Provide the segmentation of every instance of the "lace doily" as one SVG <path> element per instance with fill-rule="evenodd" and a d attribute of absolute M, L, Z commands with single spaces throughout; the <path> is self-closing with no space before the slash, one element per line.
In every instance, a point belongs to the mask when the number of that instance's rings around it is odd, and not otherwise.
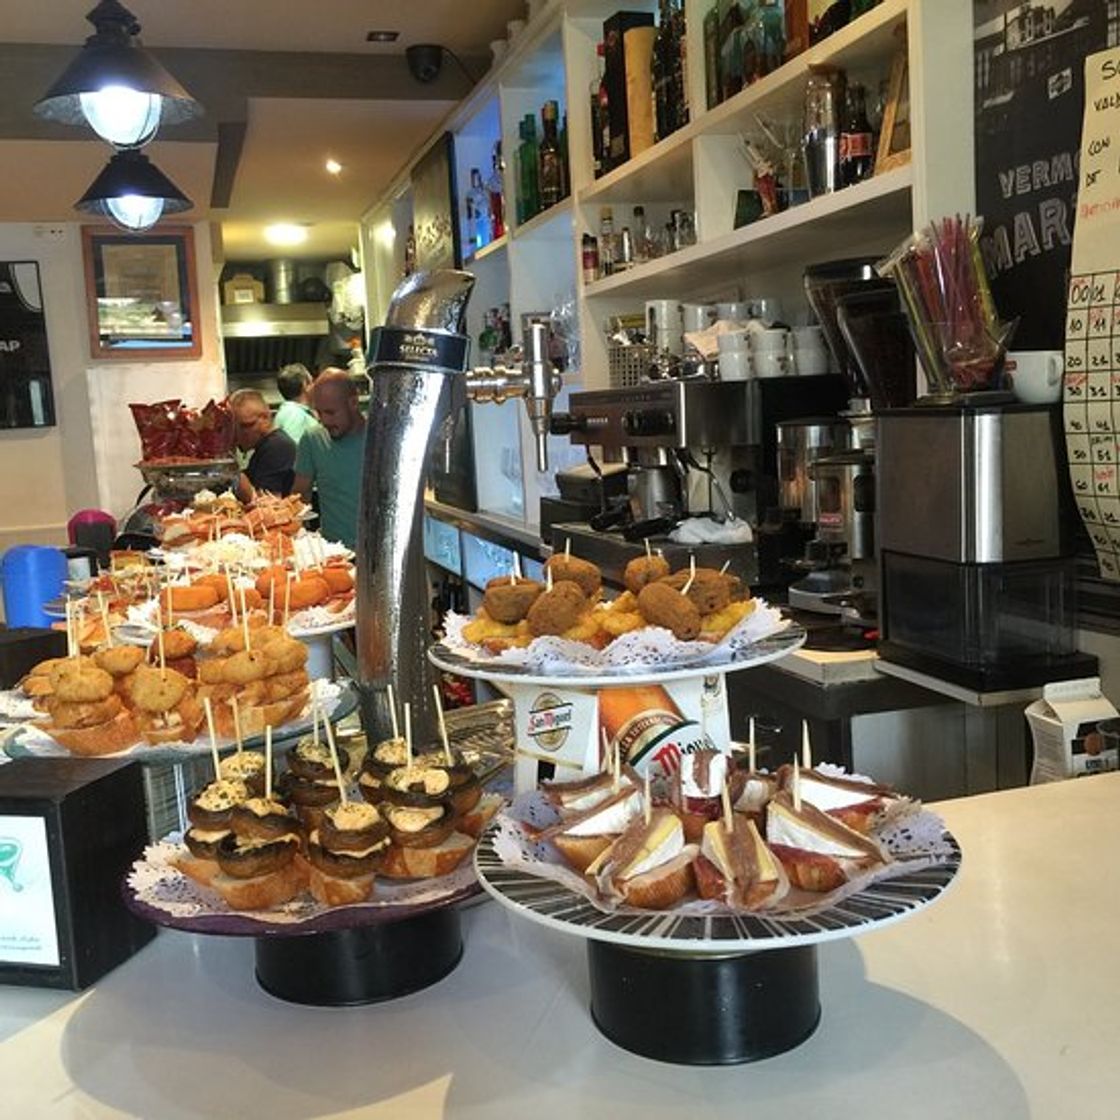
<path fill-rule="evenodd" d="M 754 610 L 729 631 L 719 643 L 677 640 L 668 629 L 650 626 L 621 635 L 601 650 L 584 643 L 553 636 L 536 637 L 527 647 L 507 649 L 496 656 L 463 638 L 463 630 L 472 618 L 450 611 L 445 618 L 444 646 L 483 667 L 489 665 L 496 668 L 519 666 L 558 676 L 568 670 L 585 671 L 591 669 L 637 667 L 657 667 L 672 668 L 728 661 L 746 653 L 752 645 L 790 625 L 779 610 L 756 598 Z"/>
<path fill-rule="evenodd" d="M 853 877 L 836 890 L 823 894 L 806 892 L 792 887 L 784 898 L 764 913 L 778 917 L 809 917 L 826 910 L 871 884 L 937 865 L 953 857 L 955 849 L 946 836 L 944 823 L 939 817 L 912 800 L 908 812 L 872 834 L 893 857 L 893 863 Z M 605 913 L 646 913 L 602 898 L 589 881 L 567 865 L 553 844 L 538 839 L 525 828 L 526 824 L 534 830 L 548 827 L 559 819 L 555 808 L 538 789 L 521 795 L 496 818 L 492 848 L 506 866 L 558 883 L 577 894 Z M 736 912 L 722 902 L 695 900 L 679 904 L 672 912 L 680 915 L 729 914 Z M 836 766 L 828 769 L 837 775 L 870 782 L 866 777 L 847 773 Z"/>
<path fill-rule="evenodd" d="M 174 866 L 173 861 L 187 853 L 181 833 L 171 833 L 162 840 L 145 848 L 143 856 L 134 863 L 126 880 L 137 901 L 177 918 L 195 918 L 221 916 L 236 916 L 281 925 L 292 925 L 318 917 L 334 909 L 318 902 L 305 892 L 289 902 L 268 911 L 233 911 L 217 892 L 204 887 L 188 878 Z M 378 910 L 387 908 L 435 903 L 469 889 L 476 879 L 471 858 L 467 859 L 450 875 L 428 880 L 400 881 L 376 878 L 373 898 L 346 908 Z"/>

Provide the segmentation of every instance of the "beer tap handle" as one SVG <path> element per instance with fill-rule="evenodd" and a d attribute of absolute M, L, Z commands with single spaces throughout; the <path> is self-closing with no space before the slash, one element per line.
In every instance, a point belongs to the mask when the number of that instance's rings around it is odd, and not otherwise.
<path fill-rule="evenodd" d="M 559 380 L 548 354 L 548 323 L 539 321 L 530 322 L 525 338 L 525 361 L 524 370 L 527 376 L 528 388 L 525 400 L 531 426 L 536 437 L 538 471 L 548 471 L 548 456 L 547 439 L 549 434 L 553 400 L 559 390 Z"/>

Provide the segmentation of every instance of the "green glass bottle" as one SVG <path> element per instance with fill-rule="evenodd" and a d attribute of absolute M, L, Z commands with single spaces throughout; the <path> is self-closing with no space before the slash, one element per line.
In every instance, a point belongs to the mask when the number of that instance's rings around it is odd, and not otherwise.
<path fill-rule="evenodd" d="M 541 210 L 538 183 L 538 150 L 535 118 L 533 114 L 525 114 L 519 129 L 521 142 L 518 149 L 518 183 L 517 202 L 518 221 L 521 225 L 533 217 Z"/>

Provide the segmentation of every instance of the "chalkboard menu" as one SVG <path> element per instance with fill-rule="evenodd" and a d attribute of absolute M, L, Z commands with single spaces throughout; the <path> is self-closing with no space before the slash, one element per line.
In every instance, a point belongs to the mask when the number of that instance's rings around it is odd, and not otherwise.
<path fill-rule="evenodd" d="M 0 262 L 0 429 L 48 427 L 56 424 L 48 345 L 38 265 L 32 261 Z"/>
<path fill-rule="evenodd" d="M 1120 37 L 1120 5 L 1111 0 L 974 0 L 976 206 L 985 223 L 982 247 L 997 305 L 1004 317 L 1019 316 L 1019 325 L 1011 345 L 1014 350 L 1060 349 L 1064 343 L 1066 294 L 1068 290 L 1078 171 L 1078 145 L 1084 102 L 1084 57 L 1117 42 Z"/>

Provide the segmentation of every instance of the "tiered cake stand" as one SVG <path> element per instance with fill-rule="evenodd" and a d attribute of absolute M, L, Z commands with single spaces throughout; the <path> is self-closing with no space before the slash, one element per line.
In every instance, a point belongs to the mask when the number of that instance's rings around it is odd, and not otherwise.
<path fill-rule="evenodd" d="M 951 882 L 960 863 L 959 847 L 947 836 L 953 855 L 943 863 L 871 885 L 812 917 L 749 914 L 686 915 L 669 912 L 605 912 L 565 885 L 505 865 L 495 849 L 493 825 L 476 848 L 475 864 L 482 887 L 503 905 L 528 920 L 587 940 L 593 1022 L 606 1037 L 625 1049 L 650 1058 L 684 1064 L 728 1064 L 755 1061 L 796 1047 L 813 1033 L 820 1019 L 817 944 L 847 937 L 896 922 L 935 900 Z M 479 664 L 438 646 L 430 656 L 441 668 L 512 687 L 534 683 L 561 689 L 624 687 L 747 669 L 785 656 L 804 642 L 804 631 L 792 627 L 762 641 L 751 652 L 722 663 L 613 675 L 606 671 L 563 678 L 534 676 L 530 670 Z"/>

